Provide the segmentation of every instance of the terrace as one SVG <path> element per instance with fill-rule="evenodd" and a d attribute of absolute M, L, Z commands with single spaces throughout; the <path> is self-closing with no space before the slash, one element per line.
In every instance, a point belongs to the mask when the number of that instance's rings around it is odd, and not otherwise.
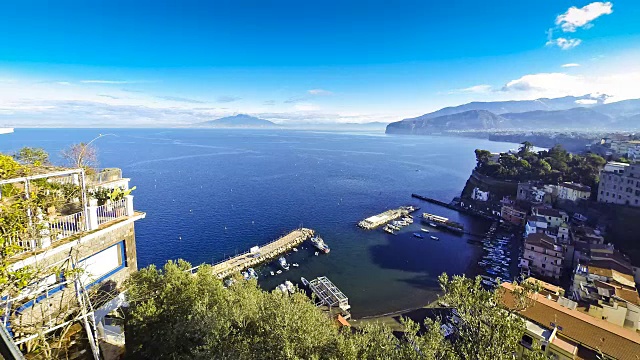
<path fill-rule="evenodd" d="M 122 178 L 121 169 L 107 169 L 87 174 L 84 169 L 73 169 L 48 166 L 21 168 L 14 176 L 0 180 L 0 203 L 3 207 L 0 211 L 0 229 L 5 240 L 4 246 L 8 249 L 9 263 L 29 255 L 56 246 L 83 233 L 93 231 L 105 226 L 111 222 L 134 215 L 133 198 L 129 193 L 128 186 L 129 179 Z"/>

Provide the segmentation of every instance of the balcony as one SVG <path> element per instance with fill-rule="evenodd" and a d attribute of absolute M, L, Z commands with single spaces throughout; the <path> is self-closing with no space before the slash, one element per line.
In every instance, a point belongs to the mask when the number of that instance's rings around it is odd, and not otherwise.
<path fill-rule="evenodd" d="M 96 188 L 108 183 L 107 189 L 114 188 L 110 186 L 127 188 L 129 179 L 122 179 L 121 169 L 109 169 L 85 176 L 83 169 L 37 169 L 30 171 L 31 175 L 0 180 L 0 200 L 2 221 L 0 225 L 5 242 L 10 248 L 8 255 L 12 260 L 23 258 L 29 254 L 55 246 L 67 239 L 107 226 L 110 222 L 134 215 L 133 198 L 128 192 L 113 191 L 106 191 L 107 197 L 101 197 L 101 205 L 92 197 L 97 195 L 87 189 L 92 186 Z"/>

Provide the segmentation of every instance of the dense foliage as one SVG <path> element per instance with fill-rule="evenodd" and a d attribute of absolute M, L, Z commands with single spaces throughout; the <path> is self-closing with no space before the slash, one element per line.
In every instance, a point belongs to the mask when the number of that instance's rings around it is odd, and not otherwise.
<path fill-rule="evenodd" d="M 477 164 L 476 169 L 479 173 L 499 179 L 517 181 L 539 180 L 548 183 L 557 183 L 565 181 L 580 183 L 594 188 L 597 184 L 599 172 L 606 163 L 605 159 L 596 154 L 578 155 L 569 153 L 559 145 L 555 146 L 548 150 L 533 152 L 531 143 L 524 142 L 517 153 L 501 153 L 498 161 L 493 161 L 490 151 L 479 149 L 475 150 Z"/>
<path fill-rule="evenodd" d="M 368 325 L 353 331 L 348 328 L 340 328 L 314 305 L 302 292 L 291 296 L 259 290 L 254 281 L 237 281 L 227 289 L 212 273 L 210 266 L 201 266 L 195 276 L 187 271 L 191 264 L 180 262 L 168 262 L 161 271 L 152 266 L 134 274 L 128 282 L 130 309 L 127 319 L 127 348 L 129 357 L 135 359 L 490 359 L 511 359 L 524 330 L 524 321 L 495 305 L 500 303 L 501 292 L 483 290 L 479 280 L 457 277 L 450 279 L 443 275 L 440 279 L 442 288 L 445 294 L 442 300 L 457 309 L 459 320 L 455 323 L 460 336 L 451 341 L 443 337 L 439 322 L 427 319 L 423 331 L 419 331 L 419 325 L 408 320 L 404 324 L 404 336 L 396 337 L 387 327 L 380 325 Z"/>

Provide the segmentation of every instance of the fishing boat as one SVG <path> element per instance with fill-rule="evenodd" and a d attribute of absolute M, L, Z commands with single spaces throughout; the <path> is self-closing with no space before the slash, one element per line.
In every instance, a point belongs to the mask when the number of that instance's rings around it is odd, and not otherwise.
<path fill-rule="evenodd" d="M 430 230 L 425 228 L 421 228 L 421 231 L 424 232 L 429 233 L 430 231 Z"/>
<path fill-rule="evenodd" d="M 319 250 L 325 254 L 330 252 L 330 248 L 326 244 L 321 237 L 317 236 L 314 236 L 311 240 L 312 244 Z"/>
<path fill-rule="evenodd" d="M 452 221 L 445 217 L 427 213 L 422 213 L 423 221 L 429 221 L 429 225 L 434 226 L 431 224 L 438 224 L 435 226 L 443 228 L 458 234 L 464 234 L 464 227 L 462 224 Z"/>
<path fill-rule="evenodd" d="M 422 234 L 418 233 L 413 233 L 413 236 L 421 239 L 423 238 Z"/>
<path fill-rule="evenodd" d="M 309 286 L 309 282 L 306 278 L 302 277 L 301 276 L 301 281 L 304 286 Z"/>
<path fill-rule="evenodd" d="M 388 233 L 394 235 L 395 235 L 394 231 L 390 228 L 386 226 L 385 226 L 383 230 Z"/>
<path fill-rule="evenodd" d="M 285 270 L 289 270 L 289 265 L 284 257 L 280 257 L 278 260 L 280 266 Z"/>
<path fill-rule="evenodd" d="M 438 237 L 434 236 L 430 236 L 431 239 L 434 240 L 438 241 L 440 239 Z"/>
<path fill-rule="evenodd" d="M 401 228 L 397 226 L 389 224 L 386 226 L 394 230 L 399 231 Z"/>

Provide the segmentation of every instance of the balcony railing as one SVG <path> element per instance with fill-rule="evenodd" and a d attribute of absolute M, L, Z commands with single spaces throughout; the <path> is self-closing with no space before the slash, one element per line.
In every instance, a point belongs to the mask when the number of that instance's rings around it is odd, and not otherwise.
<path fill-rule="evenodd" d="M 87 209 L 88 213 L 81 211 L 73 214 L 60 217 L 44 222 L 41 219 L 41 224 L 46 224 L 40 232 L 41 237 L 38 239 L 29 239 L 27 240 L 17 236 L 13 237 L 8 237 L 8 245 L 18 245 L 20 249 L 14 256 L 39 249 L 47 248 L 56 242 L 81 233 L 87 231 L 97 230 L 99 226 L 120 218 L 133 215 L 133 197 L 130 195 L 121 200 L 98 206 L 93 199 Z"/>
<path fill-rule="evenodd" d="M 116 219 L 125 216 L 127 213 L 126 203 L 126 199 L 122 199 L 117 201 L 99 206 L 97 208 L 97 215 L 98 225 L 101 225 L 105 223 Z"/>

